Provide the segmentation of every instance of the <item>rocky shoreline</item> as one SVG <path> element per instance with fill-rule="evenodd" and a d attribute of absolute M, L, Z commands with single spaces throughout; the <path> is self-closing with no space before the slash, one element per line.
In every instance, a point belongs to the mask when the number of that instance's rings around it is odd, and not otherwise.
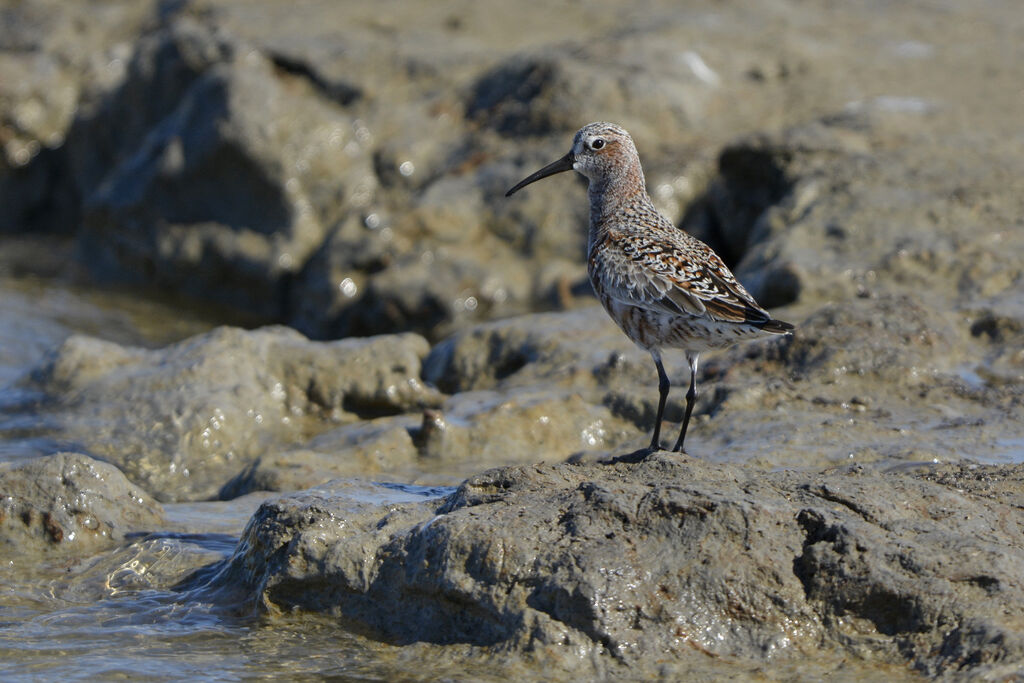
<path fill-rule="evenodd" d="M 0 295 L 0 320 L 27 321 L 0 331 L 0 442 L 13 456 L 0 463 L 0 542 L 15 586 L 58 568 L 76 593 L 109 598 L 156 589 L 171 603 L 257 617 L 270 633 L 290 619 L 326 618 L 413 679 L 416 661 L 457 678 L 493 666 L 523 678 L 796 678 L 1005 680 L 1024 673 L 1022 514 L 1024 499 L 1024 138 L 1020 130 L 1023 16 L 1011 2 L 955 7 L 643 2 L 629 11 L 611 3 L 427 5 L 207 0 L 164 2 L 0 2 L 0 251 L 0 291 L 31 279 L 170 297 L 182 311 L 213 307 L 218 326 L 150 320 L 107 331 L 81 314 L 36 321 L 29 284 L 12 310 Z M 798 334 L 707 356 L 686 455 L 636 453 L 648 440 L 657 400 L 655 371 L 592 300 L 583 262 L 586 193 L 566 175 L 505 202 L 503 192 L 526 173 L 564 152 L 576 128 L 592 119 L 616 120 L 634 134 L 658 208 L 719 251 L 750 291 Z M 248 513 L 262 500 L 240 538 L 180 506 L 223 506 Z M 665 357 L 675 389 L 665 418 L 682 418 L 683 361 Z M 71 263 L 10 244 L 71 240 Z M 185 550 L 182 538 L 206 534 L 222 552 Z M 142 325 L 180 332 L 146 336 Z"/>
<path fill-rule="evenodd" d="M 186 599 L 217 603 L 234 612 L 325 613 L 365 637 L 411 648 L 451 647 L 446 664 L 460 666 L 493 659 L 544 669 L 557 679 L 572 676 L 674 677 L 773 670 L 811 675 L 857 675 L 903 665 L 925 676 L 994 680 L 1017 674 L 1024 649 L 1016 615 L 1024 606 L 1020 575 L 1024 467 L 959 464 L 881 473 L 856 465 L 817 473 L 762 472 L 661 451 L 642 458 L 612 458 L 596 463 L 522 465 L 491 470 L 470 478 L 443 499 L 417 494 L 383 506 L 343 479 L 267 500 L 251 518 L 232 557 L 186 574 L 163 578 Z M 158 504 L 132 489 L 113 467 L 81 455 L 59 454 L 0 471 L 5 494 L 0 542 L 20 553 L 87 555 L 123 543 L 128 533 L 150 535 L 166 525 Z"/>

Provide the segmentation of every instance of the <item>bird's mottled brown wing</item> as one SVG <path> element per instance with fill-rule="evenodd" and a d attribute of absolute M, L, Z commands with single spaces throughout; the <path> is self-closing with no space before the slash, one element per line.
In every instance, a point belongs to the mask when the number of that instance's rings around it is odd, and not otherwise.
<path fill-rule="evenodd" d="M 601 284 L 608 295 L 624 303 L 672 315 L 707 317 L 717 321 L 754 324 L 766 322 L 771 319 L 736 279 L 717 255 L 708 247 L 695 239 L 666 241 L 657 235 L 651 237 L 632 235 L 627 239 L 618 239 L 613 233 L 595 245 L 591 255 L 591 266 L 601 279 Z"/>

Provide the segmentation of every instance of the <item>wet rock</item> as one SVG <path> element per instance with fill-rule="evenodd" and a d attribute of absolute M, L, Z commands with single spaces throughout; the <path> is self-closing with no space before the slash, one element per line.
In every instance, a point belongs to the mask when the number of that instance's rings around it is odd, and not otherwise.
<path fill-rule="evenodd" d="M 468 473 L 496 465 L 541 461 L 557 462 L 587 454 L 591 459 L 637 437 L 634 425 L 603 406 L 586 402 L 578 393 L 539 387 L 500 392 L 490 391 L 464 391 L 417 415 L 402 415 L 348 424 L 325 431 L 296 448 L 264 454 L 250 464 L 220 490 L 221 498 L 231 498 L 253 491 L 293 491 L 320 485 L 335 478 L 372 476 L 385 481 L 410 481 L 431 485 L 457 483 Z"/>
<path fill-rule="evenodd" d="M 311 342 L 287 328 L 268 328 L 249 332 L 232 328 L 221 328 L 159 350 L 129 348 L 83 336 L 71 336 L 36 373 L 34 383 L 49 397 L 47 407 L 52 417 L 46 433 L 52 438 L 82 444 L 91 452 L 120 466 L 130 478 L 164 501 L 211 498 L 245 465 L 269 450 L 324 430 L 332 422 L 404 412 L 439 403 L 441 397 L 419 381 L 420 363 L 429 348 L 425 340 L 412 334 L 322 343 Z"/>
<path fill-rule="evenodd" d="M 122 542 L 128 533 L 153 530 L 164 524 L 163 509 L 146 492 L 131 482 L 114 466 L 78 453 L 60 453 L 54 455 L 0 464 L 0 540 L 8 560 L 18 562 L 21 555 L 49 551 L 85 555 Z"/>
<path fill-rule="evenodd" d="M 231 499 L 255 491 L 296 491 L 318 486 L 336 478 L 372 476 L 379 479 L 399 480 L 403 474 L 413 475 L 418 469 L 419 454 L 410 432 L 416 424 L 416 417 L 400 416 L 355 423 L 330 430 L 313 438 L 301 448 L 266 454 L 256 459 L 221 489 L 219 496 L 223 499 Z"/>
<path fill-rule="evenodd" d="M 249 588 L 250 599 L 276 610 L 302 609 L 328 612 L 385 642 L 468 644 L 474 657 L 496 652 L 515 653 L 576 672 L 629 670 L 634 675 L 698 670 L 708 657 L 727 659 L 731 666 L 785 666 L 814 652 L 871 660 L 874 666 L 905 664 L 929 676 L 954 669 L 966 675 L 999 675 L 1024 654 L 1024 636 L 1012 614 L 1022 606 L 1019 536 L 1024 517 L 1001 493 L 985 497 L 908 475 L 871 473 L 858 467 L 815 474 L 752 472 L 659 452 L 640 463 L 513 467 L 474 476 L 443 501 L 355 511 L 345 498 L 311 491 L 265 504 L 252 519 L 234 556 L 219 575 Z M 1014 468 L 989 467 L 985 476 L 1014 492 Z"/>
<path fill-rule="evenodd" d="M 510 297 L 521 306 L 529 287 L 525 263 L 513 260 L 491 268 L 472 256 L 465 256 L 452 249 L 426 250 L 419 255 L 405 255 L 394 266 L 377 274 L 367 281 L 364 294 L 355 305 L 342 311 L 329 329 L 338 334 L 377 334 L 384 330 L 413 329 L 436 338 L 453 329 L 513 308 Z M 520 296 L 509 295 L 510 290 L 519 292 Z"/>
<path fill-rule="evenodd" d="M 388 213 L 373 211 L 361 218 L 351 218 L 334 230 L 298 278 L 294 287 L 292 324 L 314 336 L 344 336 L 373 334 L 396 329 L 413 330 L 435 339 L 480 320 L 506 316 L 530 310 L 543 295 L 551 279 L 536 276 L 536 254 L 553 253 L 543 240 L 524 237 L 521 226 L 509 213 L 496 210 L 486 198 L 505 188 L 486 173 L 469 172 L 429 181 L 416 197 L 393 198 Z"/>
<path fill-rule="evenodd" d="M 767 467 L 823 467 L 843 462 L 880 462 L 948 461 L 967 456 L 980 459 L 1018 458 L 1014 411 L 1020 403 L 1020 387 L 1012 376 L 993 374 L 1013 361 L 1013 344 L 978 348 L 976 340 L 987 340 L 985 333 L 973 337 L 962 313 L 933 310 L 922 296 L 906 294 L 861 298 L 793 311 L 776 311 L 776 316 L 798 323 L 795 336 L 747 343 L 721 352 L 703 354 L 698 373 L 698 395 L 689 442 L 692 454 L 720 461 L 751 461 Z M 657 378 L 650 356 L 630 343 L 598 306 L 564 313 L 521 316 L 470 327 L 435 345 L 424 362 L 424 378 L 458 399 L 462 393 L 485 390 L 508 394 L 525 389 L 550 396 L 569 389 L 590 406 L 603 406 L 617 419 L 633 425 L 633 446 L 642 447 L 650 435 L 658 401 Z M 673 386 L 668 398 L 663 433 L 674 435 L 680 422 L 688 371 L 679 351 L 666 350 L 664 362 Z"/>
<path fill-rule="evenodd" d="M 473 463 L 478 468 L 488 463 L 505 462 L 561 461 L 582 450 L 600 450 L 619 445 L 635 436 L 633 426 L 599 405 L 588 404 L 578 393 L 553 391 L 549 388 L 528 388 L 508 391 L 471 391 L 459 393 L 446 401 L 443 407 L 425 412 L 417 438 L 422 457 L 432 461 Z"/>

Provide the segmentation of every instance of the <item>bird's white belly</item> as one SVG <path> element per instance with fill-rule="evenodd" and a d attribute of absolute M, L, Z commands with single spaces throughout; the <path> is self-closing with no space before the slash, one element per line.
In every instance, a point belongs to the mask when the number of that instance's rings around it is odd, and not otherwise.
<path fill-rule="evenodd" d="M 715 321 L 702 317 L 665 314 L 626 304 L 609 297 L 600 297 L 607 313 L 631 340 L 645 350 L 660 348 L 674 348 L 694 352 L 700 352 L 727 347 L 739 342 L 765 336 L 763 332 L 750 325 Z"/>

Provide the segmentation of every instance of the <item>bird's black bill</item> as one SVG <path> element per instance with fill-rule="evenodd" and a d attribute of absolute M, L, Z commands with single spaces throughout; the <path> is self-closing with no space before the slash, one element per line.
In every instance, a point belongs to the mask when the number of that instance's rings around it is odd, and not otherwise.
<path fill-rule="evenodd" d="M 518 183 L 506 192 L 505 196 L 508 197 L 520 189 L 536 181 L 558 173 L 573 170 L 573 166 L 575 161 L 573 153 L 569 152 L 567 155 L 535 172 Z"/>

